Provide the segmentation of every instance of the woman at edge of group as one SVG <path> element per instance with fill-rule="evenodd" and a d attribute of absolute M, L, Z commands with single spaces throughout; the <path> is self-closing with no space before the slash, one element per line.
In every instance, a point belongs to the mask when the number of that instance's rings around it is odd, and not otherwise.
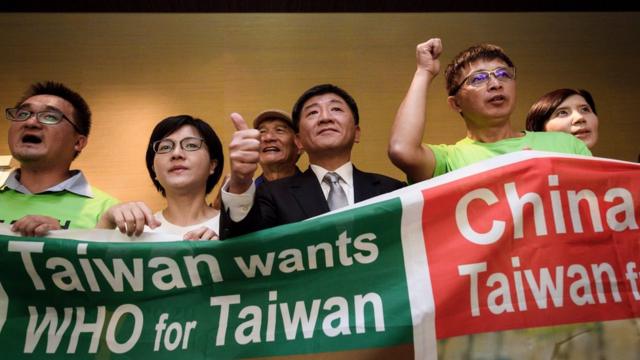
<path fill-rule="evenodd" d="M 588 91 L 581 89 L 572 89 L 565 88 L 552 91 L 544 95 L 535 103 L 531 107 L 527 115 L 526 122 L 526 130 L 531 131 L 558 131 L 568 133 L 573 135 L 584 142 L 587 147 L 591 150 L 598 140 L 598 118 L 593 98 Z"/>
<path fill-rule="evenodd" d="M 144 202 L 127 202 L 113 206 L 101 216 L 96 228 L 111 229 L 118 228 L 123 234 L 139 236 L 145 229 L 152 232 L 165 233 L 179 236 L 186 240 L 212 240 L 218 238 L 219 218 L 219 211 L 207 205 L 206 198 L 219 180 L 223 170 L 224 160 L 221 142 L 214 130 L 206 122 L 188 115 L 180 115 L 166 118 L 158 123 L 151 134 L 146 153 L 146 165 L 152 181 L 157 189 L 167 199 L 167 207 L 154 214 Z"/>

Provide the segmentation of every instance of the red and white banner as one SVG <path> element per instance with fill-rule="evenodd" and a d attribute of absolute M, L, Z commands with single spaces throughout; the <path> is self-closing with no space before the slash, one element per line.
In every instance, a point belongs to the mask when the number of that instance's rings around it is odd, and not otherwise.
<path fill-rule="evenodd" d="M 435 310 L 435 330 L 437 339 L 475 333 L 572 323 L 611 320 L 637 317 L 640 312 L 640 213 L 640 165 L 618 161 L 534 152 L 520 152 L 449 174 L 423 189 L 422 232 L 428 260 L 428 269 Z"/>

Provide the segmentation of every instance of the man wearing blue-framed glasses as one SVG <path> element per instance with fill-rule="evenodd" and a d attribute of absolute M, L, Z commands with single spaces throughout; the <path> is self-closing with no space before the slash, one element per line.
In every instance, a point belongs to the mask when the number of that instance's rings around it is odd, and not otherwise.
<path fill-rule="evenodd" d="M 60 83 L 45 82 L 33 84 L 22 99 L 14 107 L 5 109 L 5 116 L 11 123 L 8 133 L 9 147 L 12 155 L 20 164 L 19 168 L 11 173 L 0 189 L 0 222 L 11 224 L 11 230 L 24 236 L 42 236 L 53 230 L 72 228 L 93 228 L 102 212 L 118 202 L 115 199 L 97 189 L 90 186 L 80 170 L 70 170 L 71 163 L 86 146 L 91 124 L 91 113 L 88 105 L 80 95 Z"/>
<path fill-rule="evenodd" d="M 567 134 L 556 132 L 533 133 L 513 130 L 510 118 L 515 108 L 516 96 L 516 68 L 512 61 L 500 47 L 488 44 L 473 46 L 458 54 L 448 66 L 445 72 L 449 106 L 464 119 L 468 136 L 453 145 L 433 145 L 422 144 L 425 125 L 427 89 L 440 70 L 439 57 L 442 51 L 441 39 L 434 38 L 416 46 L 417 68 L 408 92 L 398 110 L 390 136 L 389 157 L 396 166 L 404 171 L 410 181 L 417 182 L 499 155 L 526 149 L 558 152 L 582 155 L 592 155 L 584 144 Z"/>

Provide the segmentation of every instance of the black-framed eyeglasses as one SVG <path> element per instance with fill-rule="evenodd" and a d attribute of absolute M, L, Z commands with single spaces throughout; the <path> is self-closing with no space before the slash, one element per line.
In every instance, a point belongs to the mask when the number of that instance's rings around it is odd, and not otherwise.
<path fill-rule="evenodd" d="M 69 122 L 77 133 L 82 133 L 76 124 L 74 123 L 67 117 L 62 112 L 54 110 L 48 110 L 36 112 L 32 111 L 22 108 L 7 108 L 5 111 L 6 118 L 11 121 L 20 122 L 25 121 L 34 116 L 39 123 L 46 125 L 54 125 L 60 123 L 63 119 Z"/>
<path fill-rule="evenodd" d="M 203 142 L 204 144 L 204 139 L 195 137 L 186 137 L 179 141 L 180 146 L 182 150 L 189 151 L 196 151 L 202 148 Z M 164 154 L 173 151 L 176 145 L 176 142 L 170 139 L 164 139 L 153 142 L 152 147 L 156 154 Z"/>
<path fill-rule="evenodd" d="M 498 81 L 505 82 L 515 80 L 516 74 L 516 69 L 513 67 L 500 67 L 493 70 L 489 70 L 477 71 L 470 74 L 466 77 L 456 86 L 452 88 L 449 94 L 451 96 L 455 95 L 460 89 L 464 84 L 474 87 L 478 87 L 483 84 L 487 83 L 490 79 L 492 74 Z"/>

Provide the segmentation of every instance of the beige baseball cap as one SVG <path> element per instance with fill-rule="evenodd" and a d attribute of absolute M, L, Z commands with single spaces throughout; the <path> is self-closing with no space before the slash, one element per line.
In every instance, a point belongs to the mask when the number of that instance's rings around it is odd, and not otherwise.
<path fill-rule="evenodd" d="M 290 128 L 297 132 L 297 131 L 289 114 L 283 110 L 275 109 L 270 109 L 264 111 L 257 115 L 253 122 L 253 127 L 257 129 L 263 121 L 267 120 L 276 119 L 284 121 Z"/>

